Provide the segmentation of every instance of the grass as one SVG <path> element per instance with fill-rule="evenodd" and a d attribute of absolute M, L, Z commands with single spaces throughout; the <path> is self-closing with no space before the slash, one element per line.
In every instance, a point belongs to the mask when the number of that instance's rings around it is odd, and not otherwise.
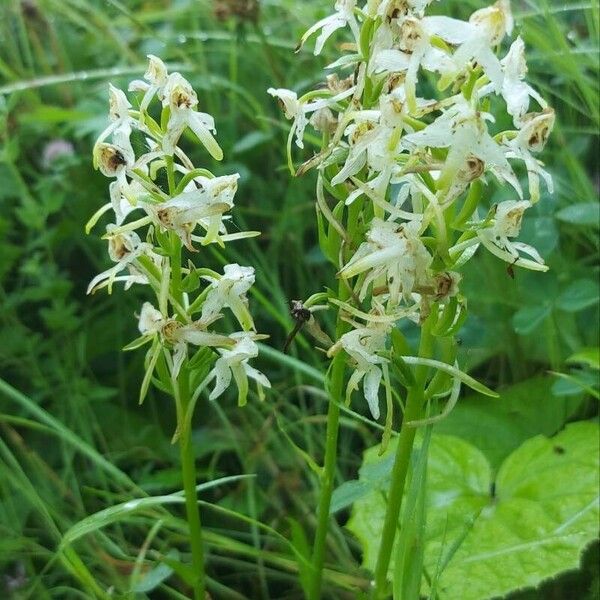
<path fill-rule="evenodd" d="M 84 297 L 87 282 L 105 264 L 103 243 L 84 234 L 84 223 L 106 197 L 105 180 L 91 169 L 91 145 L 106 119 L 107 81 L 121 85 L 144 70 L 146 53 L 154 53 L 180 68 L 198 90 L 202 108 L 214 114 L 227 162 L 215 167 L 218 173 L 240 171 L 237 216 L 240 226 L 263 231 L 262 237 L 235 245 L 232 259 L 256 265 L 257 283 L 253 301 L 258 310 L 257 326 L 272 336 L 261 360 L 275 386 L 264 404 L 254 398 L 240 411 L 231 397 L 214 404 L 202 399 L 193 429 L 199 479 L 209 482 L 241 474 L 254 474 L 250 479 L 226 479 L 203 493 L 209 557 L 209 588 L 215 598 L 301 598 L 299 575 L 315 525 L 316 478 L 303 456 L 322 457 L 326 406 L 321 380 L 326 362 L 301 335 L 286 356 L 280 350 L 292 325 L 287 303 L 335 285 L 334 275 L 317 249 L 312 176 L 290 180 L 284 153 L 287 129 L 266 90 L 270 85 L 305 90 L 315 85 L 326 59 L 292 51 L 302 31 L 331 10 L 329 1 L 264 0 L 258 22 L 216 21 L 209 1 L 4 0 L 0 9 L 0 337 L 0 587 L 11 598 L 84 598 L 112 586 L 120 598 L 146 597 L 145 587 L 157 584 L 151 598 L 185 598 L 186 527 L 180 503 L 146 503 L 103 521 L 101 510 L 138 498 L 162 497 L 180 489 L 177 449 L 169 443 L 174 427 L 173 407 L 155 392 L 140 409 L 136 404 L 142 357 L 119 350 L 135 336 L 135 313 L 143 294 Z M 528 235 L 546 255 L 552 271 L 542 279 L 519 273 L 513 283 L 495 259 L 482 256 L 465 278 L 477 298 L 464 331 L 461 361 L 488 385 L 502 387 L 552 370 L 572 374 L 566 358 L 598 341 L 597 306 L 566 311 L 550 301 L 581 279 L 598 280 L 598 230 L 595 222 L 557 219 L 560 209 L 597 198 L 598 102 L 597 76 L 598 2 L 513 1 L 518 25 L 530 51 L 530 77 L 557 110 L 558 124 L 544 160 L 556 180 L 556 194 L 544 197 Z M 328 598 L 354 598 L 369 576 L 359 569 L 360 549 L 343 528 L 346 515 L 341 513 L 328 538 L 325 589 Z M 362 451 L 381 439 L 380 426 L 371 422 L 364 407 L 358 402 L 342 414 L 337 484 L 355 477 Z M 586 597 L 594 582 L 594 548 L 581 571 L 514 598 Z M 44 149 L 56 139 L 69 140 L 73 152 L 45 165 Z M 534 329 L 519 327 L 519 312 L 551 302 Z M 594 405 L 580 392 L 579 419 L 594 414 Z M 447 1 L 455 15 L 481 3 Z M 217 266 L 224 261 L 216 250 L 206 260 Z"/>

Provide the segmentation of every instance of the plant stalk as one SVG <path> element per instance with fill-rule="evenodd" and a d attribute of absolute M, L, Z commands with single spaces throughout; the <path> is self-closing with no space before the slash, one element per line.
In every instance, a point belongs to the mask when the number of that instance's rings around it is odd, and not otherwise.
<path fill-rule="evenodd" d="M 387 596 L 387 575 L 395 538 L 398 527 L 403 495 L 417 428 L 406 426 L 409 422 L 420 419 L 423 405 L 425 384 L 427 377 L 427 367 L 417 367 L 414 386 L 409 389 L 392 471 L 386 512 L 378 555 L 374 573 L 374 585 L 372 595 L 372 600 L 381 600 Z M 422 325 L 419 353 L 419 357 L 428 357 L 432 355 L 433 339 L 431 332 L 432 323 L 430 318 Z"/>
<path fill-rule="evenodd" d="M 337 444 L 339 429 L 339 420 L 340 410 L 338 404 L 342 394 L 345 366 L 345 358 L 341 351 L 333 360 L 330 393 L 330 398 L 327 417 L 326 444 L 324 463 L 321 479 L 321 486 L 317 517 L 317 528 L 314 541 L 312 560 L 312 572 L 308 592 L 308 600 L 319 600 L 320 597 L 326 541 L 329 521 L 329 514 L 334 482 L 335 469 L 337 460 Z"/>
<path fill-rule="evenodd" d="M 313 546 L 312 559 L 312 566 L 307 596 L 307 600 L 320 600 L 325 551 L 330 509 L 337 459 L 337 443 L 338 439 L 340 410 L 339 405 L 343 396 L 343 390 L 345 370 L 345 355 L 341 350 L 334 358 L 332 362 L 329 390 L 329 403 L 327 417 L 326 443 L 323 469 L 320 480 L 321 486 L 317 516 L 317 527 Z M 345 322 L 338 316 L 336 328 L 336 339 L 340 338 L 346 328 Z M 341 281 L 338 295 L 343 301 L 348 295 L 348 289 Z"/>
<path fill-rule="evenodd" d="M 189 529 L 193 571 L 196 578 L 194 582 L 194 600 L 205 600 L 205 588 L 204 551 L 202 537 L 201 522 L 198 504 L 198 497 L 196 487 L 196 475 L 195 460 L 191 437 L 191 427 L 181 422 L 180 449 L 181 465 L 184 488 L 186 512 Z M 178 382 L 181 407 L 181 414 L 185 416 L 190 401 L 189 384 L 189 376 L 187 369 L 183 368 L 179 375 Z"/>

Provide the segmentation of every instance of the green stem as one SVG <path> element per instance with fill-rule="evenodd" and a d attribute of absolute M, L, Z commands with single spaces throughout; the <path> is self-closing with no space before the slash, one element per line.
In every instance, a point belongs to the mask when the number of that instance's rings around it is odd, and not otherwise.
<path fill-rule="evenodd" d="M 372 596 L 373 600 L 379 600 L 387 596 L 387 575 L 395 537 L 398 527 L 404 489 L 417 428 L 406 426 L 409 422 L 420 419 L 424 397 L 424 389 L 427 377 L 427 368 L 417 367 L 415 375 L 415 385 L 409 389 L 393 466 L 389 490 L 387 507 L 378 555 L 374 573 L 374 586 Z M 431 357 L 434 340 L 431 331 L 432 324 L 430 318 L 422 325 L 419 353 L 420 357 Z"/>
<path fill-rule="evenodd" d="M 339 403 L 342 394 L 345 366 L 344 354 L 340 352 L 333 360 L 330 393 L 330 398 L 327 417 L 326 446 L 324 463 L 320 482 L 321 486 L 317 517 L 317 528 L 313 548 L 311 577 L 307 596 L 309 600 L 319 600 L 322 580 L 326 540 L 328 528 L 330 507 L 333 490 L 335 470 L 337 459 L 337 443 L 339 428 L 339 418 L 340 414 Z"/>
<path fill-rule="evenodd" d="M 181 465 L 184 488 L 186 512 L 189 529 L 193 572 L 197 578 L 194 582 L 194 600 L 205 600 L 205 585 L 204 554 L 201 525 L 196 486 L 196 475 L 195 460 L 191 438 L 191 427 L 181 422 L 180 449 Z M 185 415 L 190 402 L 189 383 L 189 373 L 184 367 L 179 376 L 178 383 L 181 408 L 181 414 Z"/>
<path fill-rule="evenodd" d="M 345 355 L 341 350 L 334 358 L 332 362 L 329 394 L 330 398 L 327 417 L 326 442 L 324 462 L 320 480 L 321 488 L 317 516 L 317 527 L 313 546 L 312 561 L 312 566 L 307 596 L 308 600 L 319 600 L 321 596 L 321 588 L 331 501 L 333 491 L 335 471 L 337 460 L 337 444 L 339 429 L 340 405 L 343 395 L 343 390 L 345 370 Z M 347 326 L 338 316 L 336 331 L 336 340 L 342 335 Z M 347 298 L 348 294 L 347 286 L 340 282 L 338 297 L 343 300 Z"/>

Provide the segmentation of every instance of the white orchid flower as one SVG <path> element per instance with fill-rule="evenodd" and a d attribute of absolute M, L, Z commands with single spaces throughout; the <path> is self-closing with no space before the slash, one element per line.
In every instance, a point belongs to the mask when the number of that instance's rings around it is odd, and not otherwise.
<path fill-rule="evenodd" d="M 183 324 L 175 319 L 164 315 L 148 302 L 144 302 L 139 319 L 138 328 L 142 336 L 159 336 L 163 344 L 173 348 L 172 359 L 172 377 L 177 377 L 187 353 L 187 345 L 190 344 L 202 347 L 231 347 L 234 343 L 230 337 L 206 331 L 204 323 L 198 322 Z"/>
<path fill-rule="evenodd" d="M 445 73 L 454 69 L 454 64 L 448 54 L 432 44 L 430 35 L 422 24 L 422 20 L 409 16 L 402 20 L 398 34 L 398 41 L 394 43 L 393 47 L 385 48 L 385 28 L 378 43 L 384 47 L 374 50 L 369 67 L 370 72 L 380 72 L 405 73 L 404 90 L 410 111 L 415 111 L 417 107 L 416 89 L 419 67 L 431 72 Z"/>
<path fill-rule="evenodd" d="M 159 99 L 162 101 L 162 92 L 167 81 L 168 74 L 167 69 L 163 61 L 156 56 L 151 54 L 146 57 L 150 60 L 144 76 L 147 82 L 140 80 L 131 81 L 128 87 L 128 91 L 133 92 L 144 92 L 143 98 L 140 104 L 140 117 L 142 117 L 155 94 L 158 94 Z"/>
<path fill-rule="evenodd" d="M 530 113 L 522 117 L 522 127 L 515 138 L 504 143 L 510 149 L 506 153 L 507 158 L 514 158 L 523 160 L 527 169 L 529 190 L 532 203 L 538 202 L 540 196 L 539 181 L 541 176 L 545 181 L 548 191 L 552 193 L 554 189 L 552 177 L 543 167 L 543 163 L 534 157 L 532 153 L 540 152 L 544 147 L 555 123 L 555 114 L 553 109 L 547 108 L 539 113 Z"/>
<path fill-rule="evenodd" d="M 94 167 L 99 170 L 107 177 L 114 177 L 118 180 L 126 183 L 126 174 L 128 169 L 132 168 L 136 157 L 130 147 L 101 142 L 94 147 L 93 155 Z"/>
<path fill-rule="evenodd" d="M 507 111 L 513 118 L 515 126 L 520 127 L 524 116 L 529 108 L 530 98 L 534 98 L 543 110 L 548 105 L 537 91 L 524 81 L 527 73 L 527 66 L 525 58 L 525 45 L 520 35 L 512 44 L 506 56 L 500 61 L 504 75 L 500 92 L 506 103 Z M 494 84 L 488 84 L 479 90 L 478 96 L 483 97 L 494 90 Z"/>
<path fill-rule="evenodd" d="M 237 189 L 238 174 L 212 178 L 195 178 L 202 187 L 186 191 L 163 203 L 144 203 L 143 207 L 155 222 L 166 229 L 174 230 L 189 250 L 195 251 L 191 241 L 191 234 L 199 224 L 206 229 L 207 233 L 202 243 L 209 243 L 218 239 L 224 213 L 233 208 L 233 198 Z"/>
<path fill-rule="evenodd" d="M 543 271 L 547 270 L 543 260 L 535 248 L 529 245 L 511 240 L 519 235 L 524 212 L 532 205 L 530 201 L 506 201 L 498 204 L 495 209 L 493 220 L 490 226 L 477 230 L 477 239 L 494 255 L 511 264 L 534 270 Z M 521 253 L 528 256 L 533 260 L 521 258 Z"/>
<path fill-rule="evenodd" d="M 283 109 L 285 117 L 293 121 L 290 133 L 290 138 L 295 132 L 296 140 L 296 145 L 300 148 L 304 148 L 303 140 L 304 132 L 308 122 L 306 106 L 299 102 L 297 94 L 293 91 L 281 88 L 270 88 L 266 91 L 272 96 L 278 98 Z"/>
<path fill-rule="evenodd" d="M 385 350 L 386 339 L 392 324 L 388 322 L 371 322 L 363 327 L 358 327 L 344 334 L 329 351 L 328 355 L 334 355 L 341 347 L 354 361 L 353 369 L 346 388 L 346 404 L 350 402 L 352 393 L 357 389 L 361 381 L 363 382 L 363 391 L 371 413 L 374 419 L 379 419 L 380 413 L 378 393 L 382 378 L 382 373 L 380 365 L 388 361 L 378 354 Z"/>
<path fill-rule="evenodd" d="M 121 198 L 124 197 L 128 199 L 132 199 L 132 192 L 135 193 L 137 188 L 131 189 L 131 184 L 128 180 L 127 176 L 129 172 L 134 166 L 135 155 L 127 137 L 127 142 L 123 145 L 112 144 L 104 142 L 100 142 L 95 145 L 93 151 L 93 162 L 94 168 L 98 169 L 107 177 L 116 178 L 109 187 L 110 191 L 111 203 L 115 211 L 118 220 L 123 217 L 123 212 L 121 209 Z"/>
<path fill-rule="evenodd" d="M 354 93 L 356 87 L 352 86 L 332 96 L 304 103 L 299 100 L 296 92 L 282 88 L 269 88 L 267 91 L 270 95 L 278 99 L 282 107 L 286 118 L 293 121 L 289 135 L 290 139 L 295 135 L 295 143 L 300 148 L 304 148 L 303 138 L 306 127 L 309 122 L 308 115 L 312 113 L 316 113 L 336 104 L 336 103 L 349 97 Z"/>
<path fill-rule="evenodd" d="M 216 133 L 214 120 L 211 115 L 195 110 L 198 103 L 197 95 L 190 84 L 180 73 L 174 72 L 169 75 L 162 91 L 162 102 L 164 107 L 169 107 L 171 112 L 167 127 L 167 131 L 163 139 L 163 151 L 168 154 L 173 154 L 176 145 L 183 132 L 188 126 L 215 160 L 222 160 L 223 152 L 211 133 Z"/>
<path fill-rule="evenodd" d="M 208 322 L 215 319 L 224 307 L 230 308 L 241 326 L 245 331 L 254 329 L 253 319 L 248 309 L 248 302 L 246 294 L 255 281 L 254 267 L 245 267 L 234 263 L 225 265 L 223 276 L 218 279 L 210 276 L 204 277 L 212 283 L 202 307 L 201 321 Z"/>
<path fill-rule="evenodd" d="M 134 262 L 143 255 L 149 256 L 154 260 L 160 258 L 153 253 L 151 245 L 141 241 L 138 235 L 134 232 L 111 234 L 115 226 L 107 226 L 110 259 L 117 264 L 95 276 L 88 285 L 86 294 L 90 294 L 105 286 L 111 294 L 113 283 L 117 281 L 125 283 L 125 290 L 135 283 L 148 284 L 148 279 L 142 271 L 135 267 Z M 126 269 L 130 271 L 128 275 L 118 275 Z"/>
<path fill-rule="evenodd" d="M 336 30 L 349 26 L 358 45 L 360 35 L 360 31 L 354 14 L 354 10 L 356 5 L 356 0 L 336 0 L 334 7 L 336 11 L 333 15 L 323 18 L 312 26 L 304 33 L 298 46 L 298 50 L 302 47 L 308 38 L 318 31 L 322 31 L 315 42 L 314 55 L 320 54 L 326 42 Z"/>
<path fill-rule="evenodd" d="M 446 66 L 439 87 L 444 88 L 457 78 L 473 61 L 480 65 L 492 84 L 495 92 L 500 92 L 503 80 L 502 65 L 491 48 L 499 44 L 506 35 L 510 35 L 514 25 L 509 0 L 498 0 L 494 5 L 475 11 L 471 16 L 468 23 L 455 19 L 443 16 L 425 17 L 422 21 L 422 26 L 430 36 L 435 35 L 450 44 L 459 46 L 451 57 L 454 68 L 446 71 Z"/>
<path fill-rule="evenodd" d="M 214 206 L 218 205 L 223 207 L 227 206 L 227 210 L 233 209 L 234 203 L 234 197 L 237 191 L 237 185 L 239 178 L 239 174 L 235 174 L 210 178 L 200 176 L 195 178 L 186 189 L 187 192 L 194 191 L 194 187 L 202 190 L 205 195 L 205 202 L 210 205 Z M 227 230 L 223 222 L 223 213 L 218 213 L 198 219 L 198 224 L 206 231 L 205 235 L 199 240 L 203 246 L 212 243 L 218 243 L 223 247 L 223 236 L 220 234 L 226 234 Z M 254 234 L 250 233 L 239 233 L 240 238 Z"/>
<path fill-rule="evenodd" d="M 350 260 L 340 271 L 340 277 L 349 278 L 367 272 L 359 293 L 359 299 L 364 299 L 370 285 L 380 277 L 386 281 L 390 302 L 393 306 L 398 305 L 401 295 L 407 299 L 416 287 L 428 280 L 428 270 L 433 259 L 419 237 L 419 224 L 415 222 L 401 224 L 391 221 L 385 221 L 374 217 L 366 237 L 367 241 L 363 242 Z"/>
<path fill-rule="evenodd" d="M 344 133 L 349 145 L 348 156 L 344 165 L 332 180 L 332 185 L 338 185 L 358 173 L 366 165 L 372 170 L 379 171 L 388 170 L 395 165 L 396 155 L 399 151 L 400 131 L 381 123 L 381 111 L 377 110 L 356 111 L 353 116 L 353 122 L 346 129 Z"/>
<path fill-rule="evenodd" d="M 370 17 L 374 18 L 378 16 L 386 20 L 401 19 L 407 15 L 411 15 L 419 17 L 423 15 L 425 8 L 430 4 L 432 0 L 368 0 L 364 10 Z"/>
<path fill-rule="evenodd" d="M 473 171 L 468 162 L 474 157 L 484 162 L 485 168 L 490 170 L 498 179 L 506 181 L 512 185 L 521 197 L 522 191 L 519 183 L 501 148 L 490 135 L 485 120 L 494 120 L 491 115 L 474 110 L 462 97 L 458 97 L 454 105 L 448 109 L 432 123 L 420 131 L 403 137 L 402 143 L 409 151 L 418 148 L 450 148 L 439 180 L 441 185 L 451 186 L 453 178 L 462 170 Z"/>
<path fill-rule="evenodd" d="M 233 377 L 238 389 L 238 405 L 242 406 L 246 404 L 248 389 L 248 378 L 254 379 L 257 383 L 259 397 L 263 397 L 262 387 L 270 388 L 271 384 L 265 375 L 251 366 L 248 361 L 258 355 L 258 347 L 249 333 L 236 333 L 229 336 L 235 345 L 230 349 L 219 349 L 221 356 L 217 360 L 213 369 L 207 377 L 208 381 L 215 379 L 215 386 L 209 396 L 209 400 L 216 400 L 229 386 Z"/>
<path fill-rule="evenodd" d="M 134 153 L 130 139 L 132 128 L 137 125 L 136 121 L 129 115 L 129 110 L 131 106 L 123 91 L 109 83 L 109 118 L 111 122 L 98 138 L 95 144 L 97 146 L 105 141 L 108 137 L 112 135 L 114 144 L 118 147 L 122 148 L 127 156 L 133 157 Z"/>

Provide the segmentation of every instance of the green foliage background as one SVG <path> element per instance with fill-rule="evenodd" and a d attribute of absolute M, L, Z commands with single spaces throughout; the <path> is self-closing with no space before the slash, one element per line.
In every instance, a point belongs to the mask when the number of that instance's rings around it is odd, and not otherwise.
<path fill-rule="evenodd" d="M 306 297 L 335 281 L 316 243 L 312 176 L 291 180 L 283 156 L 287 127 L 266 89 L 271 86 L 305 90 L 319 84 L 319 73 L 336 51 L 333 43 L 323 58 L 293 51 L 301 32 L 332 9 L 326 0 L 263 0 L 257 20 L 216 19 L 210 0 L 1 0 L 0 7 L 0 569 L 0 595 L 12 598 L 88 597 L 55 556 L 62 535 L 88 515 L 136 496 L 166 494 L 180 488 L 176 449 L 169 442 L 174 426 L 174 409 L 156 392 L 141 409 L 136 403 L 142 355 L 119 351 L 136 333 L 135 311 L 141 306 L 144 290 L 84 296 L 88 280 L 109 263 L 103 241 L 83 233 L 84 222 L 107 199 L 107 181 L 91 168 L 91 146 L 107 120 L 107 81 L 122 86 L 145 71 L 145 54 L 153 53 L 179 68 L 199 92 L 200 109 L 213 113 L 226 159 L 214 172 L 241 172 L 236 218 L 240 226 L 263 231 L 262 238 L 234 244 L 232 260 L 257 267 L 257 283 L 253 298 L 258 329 L 270 333 L 269 345 L 280 350 L 291 327 L 288 300 Z M 547 275 L 517 271 L 513 280 L 494 257 L 479 255 L 464 277 L 471 312 L 462 335 L 462 365 L 486 384 L 503 391 L 503 402 L 467 397 L 436 431 L 462 437 L 484 451 L 493 468 L 530 436 L 557 433 L 566 422 L 594 417 L 598 410 L 590 392 L 598 389 L 598 88 L 598 1 L 512 0 L 518 29 L 529 48 L 530 80 L 557 110 L 557 125 L 543 158 L 557 185 L 554 196 L 544 195 L 523 229 L 523 239 L 537 247 L 552 268 Z M 317 458 L 322 454 L 325 402 L 320 380 L 326 360 L 301 335 L 288 357 L 277 350 L 263 353 L 261 367 L 275 384 L 264 405 L 255 398 L 241 411 L 232 397 L 200 404 L 194 425 L 200 477 L 207 482 L 224 476 L 253 473 L 256 478 L 225 483 L 204 492 L 211 572 L 215 598 L 300 598 L 296 560 L 290 550 L 264 523 L 301 547 L 314 526 L 316 479 L 290 441 Z M 102 586 L 143 594 L 153 576 L 158 586 L 151 597 L 176 597 L 183 593 L 165 565 L 149 573 L 135 563 L 147 533 L 159 518 L 164 522 L 148 550 L 149 559 L 186 552 L 181 510 L 151 505 L 75 542 L 74 547 Z M 365 585 L 357 541 L 343 529 L 349 513 L 340 511 L 329 545 L 328 598 L 353 598 L 352 584 Z M 348 413 L 343 423 L 338 483 L 356 478 L 363 450 L 378 443 L 381 433 L 367 420 Z M 598 586 L 596 546 L 587 553 L 582 569 L 517 598 L 595 598 Z M 448 0 L 433 8 L 459 17 L 483 3 Z M 73 152 L 48 161 L 48 145 L 60 139 L 71 143 Z M 207 249 L 202 257 L 212 266 L 220 265 L 220 256 Z M 357 399 L 351 409 L 365 418 L 366 409 Z M 490 204 L 507 191 L 490 188 Z"/>

